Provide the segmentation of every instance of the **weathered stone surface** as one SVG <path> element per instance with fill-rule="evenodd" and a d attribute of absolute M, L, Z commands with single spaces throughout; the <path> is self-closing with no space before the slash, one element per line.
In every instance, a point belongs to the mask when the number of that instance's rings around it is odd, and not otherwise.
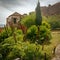
<path fill-rule="evenodd" d="M 45 6 L 41 7 L 42 14 L 45 16 L 58 15 L 60 14 L 60 2 L 57 3 L 53 5 L 49 5 L 48 7 Z"/>
<path fill-rule="evenodd" d="M 60 58 L 59 57 L 55 57 L 51 60 L 60 60 Z"/>
<path fill-rule="evenodd" d="M 55 54 L 56 56 L 60 57 L 60 44 L 56 47 Z"/>
<path fill-rule="evenodd" d="M 51 60 L 60 60 L 60 43 L 56 48 L 55 53 L 55 57 Z"/>
<path fill-rule="evenodd" d="M 13 59 L 16 60 L 20 60 L 20 58 L 15 58 L 17 59 Z"/>

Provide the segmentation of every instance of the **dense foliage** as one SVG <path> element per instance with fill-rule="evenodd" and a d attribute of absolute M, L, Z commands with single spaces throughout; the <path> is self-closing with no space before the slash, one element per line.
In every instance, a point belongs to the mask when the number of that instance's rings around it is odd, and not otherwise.
<path fill-rule="evenodd" d="M 31 42 L 36 42 L 36 35 L 38 31 L 37 26 L 34 25 L 28 29 L 26 34 L 26 38 Z"/>
<path fill-rule="evenodd" d="M 34 13 L 30 15 L 28 15 L 21 20 L 21 24 L 25 25 L 27 28 L 32 27 L 30 26 L 35 25 L 35 13 Z"/>
<path fill-rule="evenodd" d="M 4 42 L 0 44 L 0 59 L 3 60 L 13 60 L 17 58 L 19 58 L 23 60 L 23 59 L 26 60 L 37 60 L 41 58 L 41 54 L 39 46 L 35 44 L 31 44 L 28 42 L 23 42 L 20 40 L 16 43 L 14 43 L 14 40 L 10 38 L 4 41 Z M 7 43 L 7 41 L 8 41 L 8 42 Z"/>
<path fill-rule="evenodd" d="M 4 41 L 4 39 L 5 39 L 12 35 L 12 32 L 10 28 L 6 29 L 8 28 L 4 28 L 4 29 L 0 34 L 0 42 Z"/>
<path fill-rule="evenodd" d="M 52 15 L 54 16 L 50 16 L 47 18 L 49 23 L 50 24 L 52 29 L 60 29 L 60 15 Z"/>
<path fill-rule="evenodd" d="M 49 24 L 45 23 L 43 23 L 40 27 L 39 25 L 39 30 L 38 32 L 38 27 L 35 25 L 32 26 L 27 30 L 26 37 L 28 40 L 28 41 L 33 42 L 38 42 L 39 44 L 49 41 L 51 39 L 51 35 L 50 28 Z"/>

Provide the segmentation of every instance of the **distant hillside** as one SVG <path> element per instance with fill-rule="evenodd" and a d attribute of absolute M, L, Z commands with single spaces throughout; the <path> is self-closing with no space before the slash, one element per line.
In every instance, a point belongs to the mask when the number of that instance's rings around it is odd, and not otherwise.
<path fill-rule="evenodd" d="M 53 5 L 49 5 L 48 7 L 45 6 L 41 7 L 41 11 L 44 16 L 48 16 L 55 15 L 59 15 L 60 13 L 60 2 L 57 3 Z"/>

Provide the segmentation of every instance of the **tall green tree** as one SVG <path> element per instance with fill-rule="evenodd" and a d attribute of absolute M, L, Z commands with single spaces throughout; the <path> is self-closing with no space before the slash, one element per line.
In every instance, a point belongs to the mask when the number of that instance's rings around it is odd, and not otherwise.
<path fill-rule="evenodd" d="M 36 25 L 41 25 L 42 23 L 42 18 L 41 13 L 40 4 L 39 0 L 38 1 L 38 3 L 36 9 Z"/>

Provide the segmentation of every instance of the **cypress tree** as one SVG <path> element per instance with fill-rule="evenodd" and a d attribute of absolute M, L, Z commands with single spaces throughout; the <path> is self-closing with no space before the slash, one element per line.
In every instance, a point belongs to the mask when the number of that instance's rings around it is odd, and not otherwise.
<path fill-rule="evenodd" d="M 35 21 L 37 26 L 38 26 L 42 24 L 42 18 L 41 13 L 40 4 L 39 0 L 38 1 L 38 3 L 36 9 L 36 21 Z"/>

